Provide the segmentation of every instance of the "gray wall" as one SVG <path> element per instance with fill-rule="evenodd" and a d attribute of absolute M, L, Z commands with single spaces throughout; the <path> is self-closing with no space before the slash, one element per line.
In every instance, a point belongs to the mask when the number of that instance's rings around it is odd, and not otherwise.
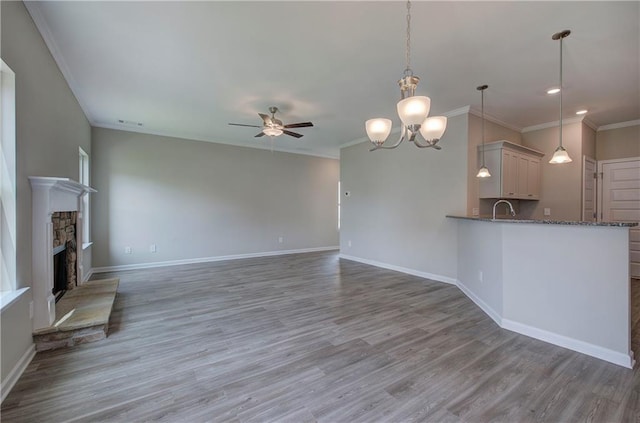
<path fill-rule="evenodd" d="M 635 157 L 640 157 L 640 125 L 634 125 L 620 128 L 598 131 L 596 134 L 596 160 L 608 160 Z"/>
<path fill-rule="evenodd" d="M 630 365 L 629 274 L 629 228 L 568 225 L 519 224 L 462 220 L 457 220 L 459 233 L 459 247 L 458 266 L 460 288 L 500 325 L 504 328 L 626 366 Z"/>
<path fill-rule="evenodd" d="M 583 122 L 575 122 L 563 125 L 563 144 L 572 159 L 572 163 L 562 164 L 550 164 L 549 161 L 558 145 L 559 141 L 558 127 L 547 128 L 523 133 L 523 145 L 546 153 L 541 161 L 542 183 L 540 201 L 520 201 L 520 207 L 524 215 L 534 219 L 573 220 L 580 220 L 582 212 L 581 198 L 582 176 Z M 544 208 L 550 208 L 552 213 L 549 217 L 543 215 Z"/>
<path fill-rule="evenodd" d="M 22 2 L 4 1 L 0 3 L 1 13 L 1 57 L 16 74 L 16 161 L 17 209 L 17 288 L 29 287 L 31 283 L 31 190 L 27 176 L 44 176 L 67 177 L 78 180 L 78 145 L 89 153 L 91 132 L 89 123 L 52 57 Z M 31 323 L 28 319 L 28 301 L 17 301 L 12 307 L 27 307 L 25 315 L 24 310 L 9 310 L 2 315 L 2 381 L 15 364 L 4 358 L 19 356 L 31 346 Z M 29 335 L 13 337 L 9 342 L 4 339 L 6 333 Z M 7 327 L 13 328 L 8 332 L 4 332 Z"/>
<path fill-rule="evenodd" d="M 337 215 L 337 188 L 339 176 L 339 160 L 248 148 L 99 128 L 93 128 L 92 180 L 98 193 L 94 195 L 92 205 L 93 267 L 102 267 L 239 255 L 288 250 L 338 246 Z M 157 245 L 157 253 L 150 253 L 150 244 Z M 132 254 L 124 254 L 127 246 L 132 248 Z"/>
<path fill-rule="evenodd" d="M 454 282 L 457 276 L 457 239 L 455 222 L 445 218 L 446 214 L 465 214 L 467 203 L 467 185 L 468 115 L 449 118 L 447 130 L 441 141 L 442 150 L 419 149 L 405 141 L 398 149 L 369 152 L 370 143 L 362 143 L 341 149 L 342 217 L 340 244 L 342 254 L 360 259 L 403 268 L 422 273 L 430 274 L 439 279 Z M 351 196 L 345 197 L 344 192 L 349 191 Z"/>

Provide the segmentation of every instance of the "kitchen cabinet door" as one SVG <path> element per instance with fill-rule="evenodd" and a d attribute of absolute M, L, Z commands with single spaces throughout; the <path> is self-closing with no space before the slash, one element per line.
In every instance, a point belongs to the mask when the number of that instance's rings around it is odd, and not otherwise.
<path fill-rule="evenodd" d="M 517 198 L 518 166 L 519 157 L 518 153 L 506 149 L 502 149 L 502 194 L 503 198 Z"/>
<path fill-rule="evenodd" d="M 540 198 L 541 174 L 540 170 L 541 168 L 541 163 L 540 159 L 533 157 L 529 157 L 527 161 L 527 166 L 526 170 L 527 174 L 527 184 L 526 197 L 524 198 L 537 200 Z"/>

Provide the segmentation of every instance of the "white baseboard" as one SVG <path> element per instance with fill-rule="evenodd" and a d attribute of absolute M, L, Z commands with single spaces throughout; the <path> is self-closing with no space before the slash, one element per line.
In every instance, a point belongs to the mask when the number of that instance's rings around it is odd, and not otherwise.
<path fill-rule="evenodd" d="M 94 270 L 92 267 L 83 277 L 82 283 L 87 282 L 91 277 L 94 272 Z"/>
<path fill-rule="evenodd" d="M 228 260 L 233 260 L 249 258 L 255 258 L 273 256 L 316 252 L 325 251 L 339 250 L 339 246 L 330 246 L 328 247 L 319 247 L 289 250 L 283 250 L 234 255 L 198 258 L 166 261 L 162 262 L 140 263 L 136 264 L 109 266 L 92 268 L 90 273 L 101 273 L 117 271 L 145 269 L 161 267 L 212 262 Z"/>
<path fill-rule="evenodd" d="M 348 255 L 340 253 L 339 258 L 358 262 L 382 268 L 416 276 L 436 281 L 456 285 L 456 279 L 441 275 L 434 274 L 394 265 L 376 261 Z"/>
<path fill-rule="evenodd" d="M 503 327 L 503 320 L 499 313 L 497 312 L 485 302 L 477 296 L 463 284 L 458 280 L 456 284 L 460 290 L 470 299 L 483 311 L 493 320 L 499 325 L 497 326 Z"/>
<path fill-rule="evenodd" d="M 457 285 L 461 291 L 502 328 L 536 339 L 594 357 L 628 368 L 633 368 L 635 362 L 633 358 L 633 353 L 626 354 L 615 351 L 583 341 L 568 337 L 504 318 L 491 307 L 470 290 L 462 283 L 458 280 Z"/>
<path fill-rule="evenodd" d="M 632 354 L 625 354 L 602 347 L 537 328 L 507 319 L 502 319 L 502 327 L 505 329 L 559 346 L 597 358 L 625 367 L 632 369 L 635 363 Z"/>
<path fill-rule="evenodd" d="M 6 379 L 1 382 L 0 387 L 1 397 L 0 402 L 3 402 L 18 380 L 34 357 L 36 353 L 34 344 L 31 344 L 21 357 L 8 375 Z"/>

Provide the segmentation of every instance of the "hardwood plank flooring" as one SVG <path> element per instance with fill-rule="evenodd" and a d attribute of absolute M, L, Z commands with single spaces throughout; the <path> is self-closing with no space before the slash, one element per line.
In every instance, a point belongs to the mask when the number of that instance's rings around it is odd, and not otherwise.
<path fill-rule="evenodd" d="M 1 422 L 128 422 L 151 421 L 182 422 L 397 422 L 422 421 L 445 422 L 614 422 L 640 421 L 640 373 L 631 370 L 501 329 L 454 286 L 340 259 L 334 251 L 102 274 L 98 278 L 120 277 L 120 284 L 107 340 L 66 349 L 38 353 L 1 407 Z"/>

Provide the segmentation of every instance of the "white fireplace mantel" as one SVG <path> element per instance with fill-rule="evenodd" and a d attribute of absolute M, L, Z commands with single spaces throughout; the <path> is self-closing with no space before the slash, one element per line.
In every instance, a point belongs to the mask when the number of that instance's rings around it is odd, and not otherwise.
<path fill-rule="evenodd" d="M 81 225 L 83 209 L 81 198 L 84 194 L 96 192 L 94 189 L 67 178 L 29 176 L 32 189 L 32 282 L 34 309 L 33 329 L 37 330 L 51 326 L 55 319 L 55 298 L 52 293 L 53 285 L 53 226 L 51 218 L 54 212 L 78 211 L 77 216 L 78 221 L 76 234 L 78 245 L 82 245 L 82 236 Z M 78 250 L 78 262 L 81 263 L 81 249 Z"/>

